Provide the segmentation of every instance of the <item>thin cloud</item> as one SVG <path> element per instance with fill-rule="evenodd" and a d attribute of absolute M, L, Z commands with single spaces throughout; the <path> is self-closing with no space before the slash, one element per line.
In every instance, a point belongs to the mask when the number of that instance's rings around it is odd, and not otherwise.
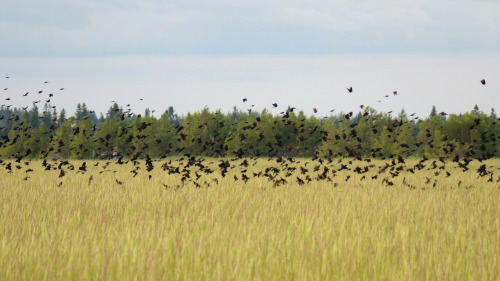
<path fill-rule="evenodd" d="M 6 40 L 0 47 L 0 52 L 5 56 L 50 56 L 131 55 L 145 54 L 162 55 L 237 55 L 260 54 L 299 55 L 319 55 L 350 52 L 368 53 L 373 52 L 408 53 L 435 52 L 467 52 L 498 51 L 500 44 L 500 3 L 482 0 L 476 1 L 400 1 L 385 0 L 379 1 L 262 1 L 168 1 L 106 1 L 12 1 L 3 6 L 0 12 L 0 36 Z"/>

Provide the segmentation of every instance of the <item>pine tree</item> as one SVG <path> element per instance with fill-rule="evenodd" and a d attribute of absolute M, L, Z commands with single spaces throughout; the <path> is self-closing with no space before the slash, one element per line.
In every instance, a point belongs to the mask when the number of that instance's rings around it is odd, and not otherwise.
<path fill-rule="evenodd" d="M 492 108 L 490 113 L 489 118 L 492 120 L 496 120 L 497 118 L 497 116 L 494 108 Z"/>
<path fill-rule="evenodd" d="M 44 109 L 42 113 L 41 120 L 44 124 L 46 128 L 50 128 L 52 120 L 52 113 L 50 107 L 51 106 L 47 103 L 44 104 Z"/>
<path fill-rule="evenodd" d="M 167 110 L 163 113 L 166 113 L 169 121 L 171 122 L 174 127 L 179 127 L 183 122 L 183 118 L 179 117 L 175 112 L 174 108 L 171 106 L 169 106 Z"/>
<path fill-rule="evenodd" d="M 39 117 L 39 112 L 36 103 L 33 103 L 33 106 L 28 113 L 28 122 L 30 123 L 31 127 L 35 128 L 35 129 L 39 127 L 40 122 Z"/>
<path fill-rule="evenodd" d="M 437 111 L 435 106 L 433 105 L 429 118 L 431 118 L 437 115 Z"/>
<path fill-rule="evenodd" d="M 474 107 L 472 112 L 474 116 L 479 116 L 480 112 L 478 105 L 476 104 Z"/>
<path fill-rule="evenodd" d="M 81 104 L 79 103 L 78 102 L 76 110 L 74 115 L 76 119 L 76 123 L 77 122 L 81 121 L 82 117 L 83 119 Z"/>
<path fill-rule="evenodd" d="M 65 123 L 67 119 L 66 115 L 66 111 L 64 108 L 60 111 L 58 119 L 58 124 L 59 128 L 63 123 Z"/>
<path fill-rule="evenodd" d="M 117 103 L 115 102 L 108 110 L 106 116 L 107 114 L 107 118 L 113 119 L 115 116 L 119 116 L 121 115 L 123 110 L 119 107 Z"/>

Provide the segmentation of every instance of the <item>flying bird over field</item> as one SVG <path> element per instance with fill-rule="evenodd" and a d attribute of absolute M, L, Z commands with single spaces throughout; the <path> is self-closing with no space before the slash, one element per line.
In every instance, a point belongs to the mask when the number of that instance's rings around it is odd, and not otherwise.
<path fill-rule="evenodd" d="M 130 103 L 126 105 L 127 111 L 114 107 L 110 108 L 110 112 L 119 112 L 118 116 L 124 124 L 106 132 L 106 128 L 93 121 L 92 128 L 77 126 L 68 128 L 73 136 L 88 138 L 84 142 L 78 143 L 78 139 L 52 139 L 57 126 L 58 117 L 55 112 L 51 121 L 48 104 L 40 119 L 45 121 L 50 128 L 44 136 L 49 138 L 50 147 L 37 151 L 25 150 L 9 155 L 4 159 L 17 159 L 18 164 L 23 158 L 41 155 L 47 158 L 64 150 L 64 145 L 69 149 L 68 153 L 74 153 L 80 157 L 96 150 L 100 151 L 96 156 L 111 159 L 119 158 L 116 164 L 125 165 L 129 162 L 137 167 L 130 172 L 135 176 L 139 173 L 141 161 L 145 159 L 146 171 L 151 172 L 154 163 L 169 156 L 169 153 L 192 150 L 177 161 L 172 159 L 161 166 L 164 172 L 182 175 L 178 187 L 193 183 L 198 189 L 203 183 L 199 179 L 204 171 L 207 175 L 214 172 L 213 168 L 209 169 L 203 158 L 197 158 L 196 151 L 205 156 L 237 156 L 229 161 L 222 161 L 219 166 L 222 177 L 228 176 L 246 183 L 253 176 L 245 170 L 249 165 L 248 160 L 269 157 L 267 161 L 276 161 L 277 166 L 254 172 L 254 177 L 265 177 L 276 186 L 286 184 L 285 178 L 291 177 L 294 170 L 301 168 L 302 174 L 296 181 L 300 186 L 313 181 L 333 181 L 336 170 L 349 170 L 357 174 L 364 174 L 377 165 L 353 165 L 353 161 L 371 161 L 370 156 L 386 160 L 385 166 L 378 166 L 380 177 L 384 177 L 382 183 L 390 186 L 396 184 L 390 180 L 406 170 L 412 173 L 424 169 L 426 158 L 416 164 L 406 164 L 405 157 L 412 155 L 422 145 L 428 145 L 443 154 L 456 155 L 454 143 L 439 146 L 430 139 L 435 132 L 428 129 L 426 137 L 421 141 L 414 135 L 409 139 L 403 138 L 401 127 L 417 119 L 407 121 L 374 113 L 364 105 L 360 105 L 361 112 L 341 113 L 337 116 L 323 117 L 335 120 L 339 127 L 333 134 L 324 128 L 315 117 L 301 117 L 291 114 L 297 108 L 289 106 L 275 117 L 265 115 L 257 116 L 242 115 L 241 121 L 226 121 L 223 113 L 215 113 L 210 117 L 200 117 L 199 122 L 182 121 L 177 123 L 168 131 L 173 133 L 172 140 L 158 138 L 154 131 L 144 130 L 148 127 L 155 128 L 156 121 L 141 120 L 141 115 L 134 113 Z M 493 157 L 486 154 L 489 142 L 497 142 L 495 133 L 486 132 L 476 138 L 476 150 L 470 149 L 456 160 L 464 171 L 470 169 L 466 166 L 473 158 L 486 159 Z M 30 123 L 25 121 L 12 129 L 10 135 L 8 130 L 1 128 L 0 145 L 13 146 L 22 142 L 36 143 L 35 136 L 30 134 Z M 381 147 L 374 147 L 367 150 L 363 147 L 364 142 L 369 141 L 371 132 L 387 139 L 398 146 L 397 153 L 384 152 Z M 88 185 L 94 180 L 90 166 L 83 162 L 74 166 L 68 163 L 59 165 L 59 178 L 89 171 Z M 0 119 L 12 121 L 23 121 L 23 115 L 15 112 L 2 113 Z M 112 147 L 113 141 L 120 137 L 129 148 L 117 153 Z M 445 157 L 442 157 L 443 167 L 436 160 L 424 170 L 432 169 L 436 178 L 439 174 L 439 169 L 444 169 Z M 478 171 L 481 176 L 489 176 L 493 181 L 493 172 L 482 166 Z M 296 161 L 292 155 L 309 155 L 312 159 Z M 335 158 L 350 163 L 339 167 L 332 164 Z M 328 144 L 326 153 L 315 149 L 324 142 Z M 377 176 L 362 175 L 361 180 L 377 179 Z M 108 162 L 101 172 L 113 172 L 105 168 L 109 165 L 113 166 L 115 162 Z M 313 165 L 314 169 L 309 175 L 306 168 L 308 164 Z M 21 169 L 19 165 L 5 166 L 9 171 L 13 168 Z M 229 148 L 225 143 L 231 143 L 232 138 L 236 148 Z M 155 145 L 161 145 L 163 151 L 158 151 L 158 156 L 152 155 L 159 150 Z M 241 172 L 237 176 L 228 174 L 232 170 Z M 448 142 L 448 136 L 444 135 L 439 142 Z M 472 129 L 479 125 L 480 119 L 476 118 Z M 54 94 L 50 93 L 45 101 L 49 103 Z M 123 186 L 124 182 L 115 178 L 116 184 Z M 81 120 L 93 119 L 92 115 L 86 115 Z M 306 161 L 302 167 L 294 162 Z M 378 122 L 377 119 L 383 118 L 387 124 Z M 353 93 L 353 87 L 348 87 L 348 93 Z M 391 97 L 390 89 L 384 97 Z M 207 139 L 202 132 L 209 131 Z M 27 111 L 29 107 L 21 107 L 22 111 Z M 345 180 L 356 179 L 348 175 Z M 313 107 L 312 112 L 318 113 L 317 108 Z M 440 112 L 439 115 L 446 116 L 447 112 Z M 100 146 L 95 150 L 93 142 Z M 277 108 L 279 104 L 273 103 L 273 108 Z M 89 114 L 95 114 L 94 110 L 89 110 Z M 123 156 L 131 160 L 122 161 Z M 34 169 L 23 169 L 28 173 Z M 240 165 L 238 159 L 245 159 Z M 404 178 L 404 185 L 410 186 Z M 397 91 L 393 91 L 392 95 L 397 96 Z M 302 144 L 296 148 L 295 142 Z M 246 103 L 248 98 L 241 98 Z M 434 183 L 430 178 L 428 184 Z M 196 168 L 196 172 L 188 167 Z M 391 114 L 392 110 L 384 113 Z M 486 84 L 484 78 L 481 83 Z M 153 176 L 148 174 L 149 180 Z M 205 181 L 207 187 L 211 185 Z"/>

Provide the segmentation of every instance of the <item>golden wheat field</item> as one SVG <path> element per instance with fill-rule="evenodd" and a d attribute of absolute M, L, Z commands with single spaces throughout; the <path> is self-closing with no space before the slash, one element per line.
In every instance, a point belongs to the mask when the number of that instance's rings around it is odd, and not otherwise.
<path fill-rule="evenodd" d="M 58 170 L 44 171 L 41 161 L 33 161 L 9 173 L 2 168 L 0 179 L 0 280 L 9 280 L 500 280 L 500 182 L 499 174 L 500 160 L 489 160 L 486 165 L 495 175 L 480 177 L 476 171 L 480 163 L 474 162 L 467 173 L 447 163 L 446 172 L 426 169 L 417 173 L 403 172 L 396 177 L 390 177 L 391 185 L 383 180 L 391 175 L 374 171 L 362 175 L 349 170 L 339 171 L 331 180 L 315 181 L 300 186 L 290 175 L 289 181 L 275 187 L 266 177 L 253 177 L 245 183 L 233 177 L 240 176 L 242 168 L 231 169 L 223 179 L 218 172 L 200 177 L 201 188 L 190 184 L 180 185 L 180 175 L 170 175 L 159 168 L 161 162 L 155 162 L 156 168 L 149 173 L 142 169 L 134 176 L 131 165 L 109 164 L 103 168 L 104 162 L 87 161 L 87 172 L 77 171 L 83 161 L 69 161 L 77 168 L 61 177 Z M 270 162 L 261 158 L 245 169 L 247 174 L 263 170 Z M 374 160 L 374 165 L 382 166 L 384 162 Z M 310 169 L 308 173 L 314 178 L 317 173 Z"/>

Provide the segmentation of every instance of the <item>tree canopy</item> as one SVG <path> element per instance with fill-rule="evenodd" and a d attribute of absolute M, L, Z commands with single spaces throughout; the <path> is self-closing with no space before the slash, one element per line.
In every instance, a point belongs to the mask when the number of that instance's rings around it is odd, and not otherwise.
<path fill-rule="evenodd" d="M 214 157 L 231 156 L 252 156 L 269 157 L 273 156 L 383 158 L 399 156 L 456 157 L 471 157 L 483 159 L 499 156 L 500 136 L 500 123 L 493 108 L 489 114 L 483 112 L 476 106 L 469 112 L 458 114 L 439 113 L 434 106 L 429 117 L 421 119 L 412 115 L 408 116 L 404 110 L 395 116 L 367 107 L 357 113 L 341 113 L 323 118 L 308 116 L 302 111 L 297 112 L 290 108 L 280 115 L 274 115 L 264 109 L 260 112 L 250 112 L 234 109 L 229 113 L 224 113 L 219 110 L 212 111 L 207 108 L 182 116 L 177 115 L 171 106 L 157 119 L 148 108 L 143 115 L 126 111 L 115 102 L 104 115 L 99 117 L 83 103 L 78 105 L 74 115 L 68 117 L 64 109 L 59 112 L 45 104 L 42 113 L 35 103 L 30 109 L 0 108 L 0 155 L 4 158 L 41 158 L 48 157 L 82 159 L 95 159 L 111 157 L 143 158 L 147 157 L 156 158 L 185 154 Z"/>

